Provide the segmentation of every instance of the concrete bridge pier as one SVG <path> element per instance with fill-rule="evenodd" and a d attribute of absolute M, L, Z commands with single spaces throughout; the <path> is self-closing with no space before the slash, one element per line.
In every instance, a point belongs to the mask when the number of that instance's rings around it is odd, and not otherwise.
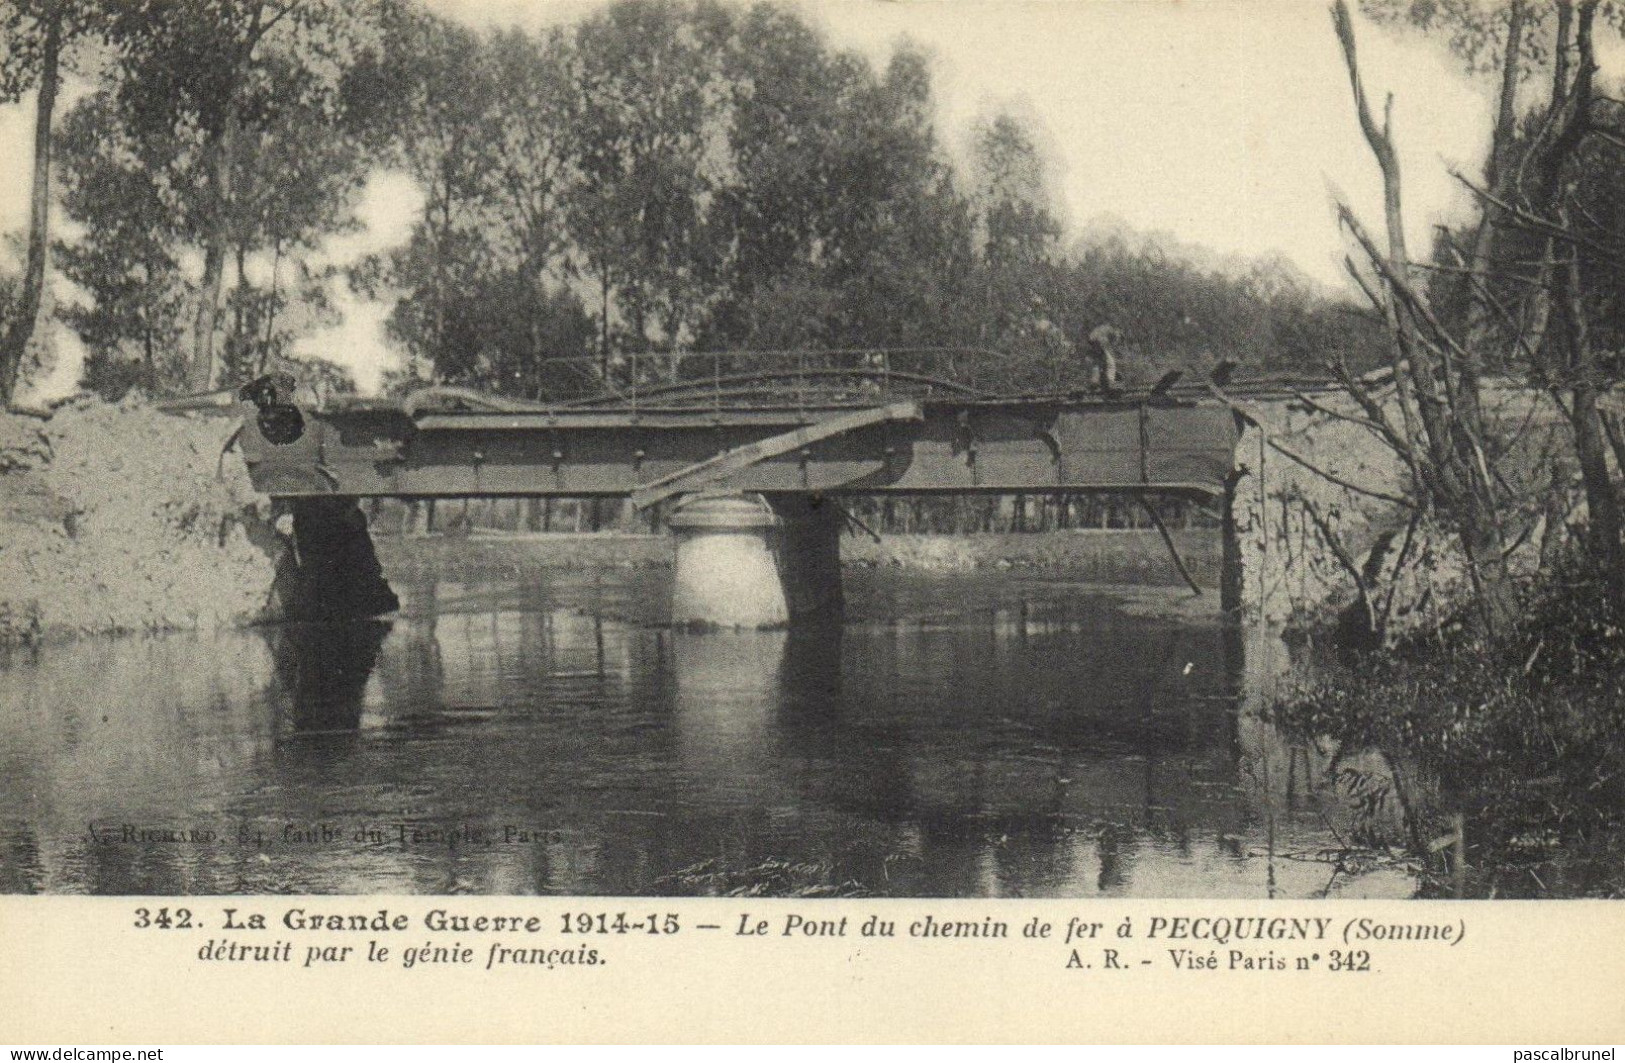
<path fill-rule="evenodd" d="M 770 502 L 758 495 L 699 493 L 685 497 L 667 520 L 677 537 L 672 618 L 676 625 L 703 628 L 765 629 L 822 618 L 838 618 L 843 607 L 839 538 L 845 520 L 838 508 L 820 498 L 797 495 L 778 496 Z"/>
<path fill-rule="evenodd" d="M 839 619 L 844 609 L 840 545 L 840 537 L 845 527 L 846 517 L 834 503 L 818 495 L 789 494 L 770 497 L 770 504 L 781 521 L 777 557 L 780 576 L 792 622 Z"/>
<path fill-rule="evenodd" d="M 787 624 L 791 615 L 772 551 L 772 541 L 780 520 L 760 496 L 722 493 L 698 493 L 684 497 L 666 520 L 677 538 L 673 577 L 672 622 L 679 626 L 702 629 L 723 628 L 750 629 L 780 628 Z"/>

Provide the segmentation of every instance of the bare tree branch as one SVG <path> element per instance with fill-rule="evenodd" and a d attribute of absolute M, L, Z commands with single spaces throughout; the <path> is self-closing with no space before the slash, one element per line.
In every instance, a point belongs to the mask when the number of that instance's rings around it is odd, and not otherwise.
<path fill-rule="evenodd" d="M 1468 302 L 1466 331 L 1460 366 L 1462 385 L 1451 401 L 1463 403 L 1462 413 L 1467 424 L 1476 424 L 1481 418 L 1478 386 L 1490 329 L 1490 311 L 1479 295 L 1489 289 L 1483 281 L 1487 277 L 1500 218 L 1497 210 L 1483 209 L 1474 235 L 1468 269 L 1475 282 Z M 1497 115 L 1485 168 L 1485 184 L 1504 195 L 1512 182 L 1513 174 L 1510 159 L 1516 132 L 1520 53 L 1527 10 L 1523 0 L 1512 0 L 1508 13 L 1507 35 L 1504 45 Z M 1447 370 L 1445 382 L 1450 383 L 1450 375 Z"/>
<path fill-rule="evenodd" d="M 1321 403 L 1308 394 L 1294 389 L 1291 394 L 1297 400 L 1313 411 L 1333 419 L 1362 427 L 1381 437 L 1387 442 L 1391 442 L 1384 426 L 1367 417 L 1361 417 L 1336 410 Z"/>
<path fill-rule="evenodd" d="M 1216 385 L 1209 384 L 1209 392 L 1259 430 L 1268 446 L 1285 457 L 1325 480 L 1351 491 L 1410 509 L 1417 508 L 1412 500 L 1373 488 L 1364 487 L 1339 476 L 1314 463 L 1282 444 L 1269 433 L 1261 416 L 1226 393 Z"/>
<path fill-rule="evenodd" d="M 1457 171 L 1451 170 L 1451 176 L 1468 188 L 1476 196 L 1488 204 L 1505 212 L 1525 228 L 1568 243 L 1584 247 L 1616 264 L 1625 265 L 1625 251 L 1599 242 L 1575 231 L 1570 227 L 1535 214 L 1478 186 Z"/>
<path fill-rule="evenodd" d="M 1364 613 L 1368 632 L 1380 634 L 1376 605 L 1363 567 L 1357 564 L 1346 546 L 1312 500 L 1299 492 L 1296 500 L 1302 507 L 1339 564 L 1350 576 L 1358 591 L 1358 602 Z"/>

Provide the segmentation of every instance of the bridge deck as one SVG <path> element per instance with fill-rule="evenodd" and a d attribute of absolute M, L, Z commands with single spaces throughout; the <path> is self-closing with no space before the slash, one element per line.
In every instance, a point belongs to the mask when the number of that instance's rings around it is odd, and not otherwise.
<path fill-rule="evenodd" d="M 379 406 L 306 413 L 303 434 L 286 445 L 273 444 L 262 433 L 254 407 L 245 403 L 241 446 L 256 488 L 276 496 L 524 497 L 629 495 L 740 450 L 853 414 L 853 407 L 621 408 L 411 413 L 400 407 Z M 1234 416 L 1224 405 L 1157 396 L 1121 396 L 1110 399 L 920 400 L 917 418 L 857 418 L 855 427 L 796 446 L 765 448 L 775 452 L 727 473 L 716 485 L 743 491 L 833 494 L 1079 492 L 1167 493 L 1218 497 L 1233 466 L 1238 430 Z"/>

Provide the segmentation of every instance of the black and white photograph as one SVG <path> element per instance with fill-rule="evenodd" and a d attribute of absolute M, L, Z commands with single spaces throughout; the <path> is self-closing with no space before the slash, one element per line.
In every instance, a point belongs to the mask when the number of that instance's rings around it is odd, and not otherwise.
<path fill-rule="evenodd" d="M 1625 9 L 1610 0 L 1010 0 L 0 0 L 0 893 L 178 898 L 301 895 L 808 899 L 913 898 L 1290 901 L 1620 898 L 1625 877 Z"/>

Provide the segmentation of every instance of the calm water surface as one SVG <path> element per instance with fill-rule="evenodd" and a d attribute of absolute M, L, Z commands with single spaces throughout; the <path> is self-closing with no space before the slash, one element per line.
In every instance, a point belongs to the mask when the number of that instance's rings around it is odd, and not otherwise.
<path fill-rule="evenodd" d="M 225 634 L 89 640 L 0 657 L 0 891 L 115 894 L 308 893 L 440 893 L 666 895 L 743 892 L 923 896 L 1409 896 L 1412 882 L 1397 871 L 1341 872 L 1327 857 L 1359 828 L 1329 781 L 1322 752 L 1286 742 L 1238 705 L 1239 656 L 1216 621 L 1156 618 L 1182 591 L 1115 592 L 1039 579 L 850 572 L 845 626 L 794 633 L 689 634 L 663 628 L 667 571 L 615 569 L 556 574 L 530 584 L 437 582 L 398 586 L 406 606 L 389 622 L 291 627 Z"/>

